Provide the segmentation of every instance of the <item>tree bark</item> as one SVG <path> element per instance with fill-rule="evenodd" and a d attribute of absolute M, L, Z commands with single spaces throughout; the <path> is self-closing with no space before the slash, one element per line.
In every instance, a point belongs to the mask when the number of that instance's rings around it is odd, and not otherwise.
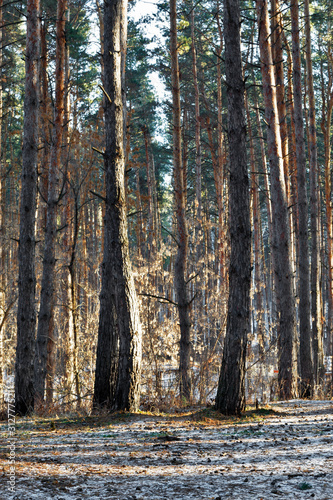
<path fill-rule="evenodd" d="M 289 399 L 295 396 L 297 392 L 296 379 L 296 333 L 295 300 L 293 288 L 289 219 L 283 166 L 281 140 L 280 136 L 274 73 L 271 52 L 267 0 L 256 0 L 258 22 L 261 68 L 265 108 L 265 116 L 267 124 L 267 136 L 268 154 L 270 167 L 272 211 L 274 267 L 278 303 L 279 323 L 279 372 L 278 377 L 280 399 Z"/>
<path fill-rule="evenodd" d="M 201 157 L 201 136 L 200 113 L 199 88 L 198 83 L 197 58 L 195 40 L 195 16 L 194 14 L 195 8 L 192 1 L 191 14 L 191 40 L 192 62 L 192 70 L 194 90 L 195 100 L 195 139 L 196 149 L 195 153 L 196 177 L 195 191 L 196 189 L 195 204 L 196 230 L 197 258 L 200 259 L 200 234 L 202 223 L 201 219 L 202 205 L 202 199 L 201 192 L 202 188 Z"/>
<path fill-rule="evenodd" d="M 230 238 L 231 249 L 229 273 L 229 294 L 226 336 L 224 344 L 222 364 L 216 400 L 216 408 L 224 414 L 238 414 L 245 409 L 245 371 L 247 336 L 250 326 L 249 319 L 250 299 L 251 263 L 251 238 L 250 217 L 249 184 L 247 169 L 245 108 L 244 101 L 245 84 L 242 73 L 240 33 L 240 11 L 239 0 L 225 0 L 224 9 L 224 26 L 226 77 L 228 104 L 228 132 L 230 163 L 229 206 Z"/>
<path fill-rule="evenodd" d="M 36 402 L 44 401 L 45 383 L 47 372 L 47 346 L 52 349 L 54 345 L 53 319 L 55 294 L 55 277 L 56 257 L 55 253 L 57 234 L 57 212 L 59 193 L 59 178 L 64 116 L 64 88 L 65 76 L 64 72 L 65 52 L 65 28 L 67 0 L 58 0 L 57 7 L 56 38 L 56 62 L 55 79 L 56 83 L 55 96 L 54 126 L 53 128 L 48 181 L 47 215 L 44 247 L 43 270 L 39 311 L 35 363 L 35 388 Z"/>
<path fill-rule="evenodd" d="M 312 397 L 314 381 L 313 374 L 312 341 L 311 336 L 310 313 L 310 273 L 308 235 L 308 207 L 306 173 L 305 142 L 302 97 L 301 66 L 301 62 L 299 28 L 299 9 L 298 0 L 292 0 L 291 5 L 292 43 L 293 63 L 294 110 L 296 139 L 297 173 L 298 193 L 299 231 L 298 230 L 299 249 L 298 263 L 299 273 L 299 300 L 300 338 L 300 393 L 301 397 Z"/>
<path fill-rule="evenodd" d="M 224 146 L 223 148 L 224 140 L 222 114 L 223 110 L 222 103 L 222 73 L 221 68 L 223 44 L 223 33 L 219 15 L 220 5 L 218 0 L 217 1 L 217 11 L 216 18 L 219 35 L 219 45 L 217 48 L 217 109 L 218 115 L 217 128 L 218 144 L 216 169 L 214 169 L 214 176 L 216 189 L 219 227 L 218 244 L 219 248 L 218 253 L 220 281 L 220 287 L 225 286 L 226 282 L 226 273 L 227 269 L 225 261 L 225 221 L 224 212 L 226 209 L 223 202 L 224 166 L 225 161 Z"/>
<path fill-rule="evenodd" d="M 332 343 L 333 331 L 332 325 L 333 321 L 333 230 L 332 197 L 332 184 L 331 161 L 331 142 L 332 122 L 333 100 L 333 92 L 332 88 L 333 78 L 332 71 L 329 71 L 329 75 L 326 90 L 324 80 L 323 67 L 321 67 L 322 93 L 322 108 L 321 127 L 324 137 L 325 169 L 324 173 L 325 181 L 325 196 L 326 218 L 327 246 L 327 273 L 328 277 L 327 290 L 327 333 L 328 343 Z M 332 350 L 330 349 L 330 355 L 332 355 Z M 325 94 L 327 88 L 328 95 Z"/>
<path fill-rule="evenodd" d="M 254 281 L 253 298 L 253 314 L 256 326 L 256 331 L 259 347 L 259 355 L 261 359 L 263 354 L 265 338 L 264 327 L 262 287 L 261 270 L 261 253 L 260 236 L 261 232 L 258 184 L 256 169 L 255 151 L 253 137 L 250 112 L 247 94 L 245 97 L 245 102 L 250 152 L 251 182 L 251 194 L 252 204 L 251 202 L 253 225 L 253 252 Z"/>
<path fill-rule="evenodd" d="M 312 63 L 311 34 L 309 7 L 309 0 L 305 0 L 304 4 L 305 26 L 306 56 L 307 78 L 309 109 L 309 147 L 310 193 L 311 229 L 311 278 L 310 276 L 311 300 L 312 334 L 314 370 L 315 384 L 320 385 L 324 376 L 323 339 L 322 323 L 320 275 L 321 275 L 320 249 L 319 198 L 319 183 L 317 156 L 316 118 Z"/>
<path fill-rule="evenodd" d="M 5 226 L 4 212 L 5 202 L 4 204 L 3 174 L 4 176 L 3 167 L 2 134 L 3 106 L 3 84 L 2 80 L 3 48 L 2 50 L 3 42 L 3 0 L 0 0 L 0 239 L 0 263 L 1 267 L 0 282 L 0 326 L 3 320 L 5 307 L 5 279 L 4 258 L 5 251 L 4 248 L 4 224 Z M 3 329 L 0 327 L 0 407 L 1 409 L 4 401 L 4 360 L 3 337 Z"/>
<path fill-rule="evenodd" d="M 34 350 L 36 323 L 35 300 L 36 277 L 35 272 L 35 220 L 36 208 L 38 145 L 39 84 L 38 67 L 40 42 L 39 0 L 28 0 L 27 9 L 27 26 L 25 67 L 26 71 L 25 82 L 23 141 L 20 212 L 19 274 L 18 289 L 19 293 L 17 319 L 17 339 L 15 373 L 15 398 L 16 412 L 21 415 L 25 415 L 33 411 L 34 401 L 34 389 L 33 385 L 34 367 Z"/>
<path fill-rule="evenodd" d="M 104 227 L 104 256 L 102 266 L 102 286 L 100 298 L 100 312 L 93 406 L 105 406 L 111 410 L 138 410 L 141 369 L 141 328 L 137 300 L 131 268 L 127 230 L 127 214 L 126 210 L 124 148 L 123 133 L 122 65 L 121 44 L 121 24 L 125 24 L 122 0 L 106 0 L 104 6 L 104 71 L 106 147 L 104 157 L 106 195 Z"/>
<path fill-rule="evenodd" d="M 179 367 L 180 377 L 180 397 L 189 400 L 191 393 L 190 368 L 190 319 L 188 294 L 186 282 L 188 243 L 188 237 L 186 219 L 185 190 L 181 151 L 181 117 L 180 94 L 178 53 L 177 30 L 177 17 L 176 0 L 170 0 L 170 41 L 171 63 L 172 96 L 173 106 L 173 165 L 175 204 L 177 228 L 177 238 L 178 246 L 175 264 L 174 275 L 180 326 L 180 363 Z"/>

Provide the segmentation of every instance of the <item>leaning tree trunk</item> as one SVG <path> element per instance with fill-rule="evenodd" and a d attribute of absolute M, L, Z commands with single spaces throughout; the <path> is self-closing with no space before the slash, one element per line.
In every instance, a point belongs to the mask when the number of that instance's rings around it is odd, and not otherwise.
<path fill-rule="evenodd" d="M 105 406 L 111 410 L 136 410 L 139 405 L 139 393 L 141 369 L 141 329 L 137 299 L 131 267 L 129 252 L 125 190 L 125 168 L 124 159 L 121 51 L 121 26 L 125 21 L 122 15 L 122 0 L 106 0 L 104 10 L 104 78 L 106 147 L 104 155 L 105 179 L 106 191 L 104 229 L 104 257 L 102 267 L 102 286 L 100 298 L 100 310 L 94 396 L 94 407 Z"/>
<path fill-rule="evenodd" d="M 38 69 L 40 36 L 39 7 L 39 0 L 28 0 L 27 11 L 27 24 L 25 68 L 26 69 L 25 84 L 22 164 L 22 178 L 20 208 L 19 278 L 18 287 L 19 294 L 17 317 L 17 340 L 15 374 L 15 393 L 16 413 L 23 415 L 28 413 L 33 409 L 34 403 L 33 373 L 34 367 L 34 349 L 36 322 L 35 301 L 36 278 L 35 273 L 35 226 L 37 179 L 38 129 L 39 95 Z"/>
<path fill-rule="evenodd" d="M 310 314 L 310 271 L 308 237 L 308 207 L 306 173 L 305 143 L 302 98 L 301 69 L 301 62 L 299 28 L 299 11 L 298 0 L 292 0 L 291 5 L 291 17 L 292 31 L 293 75 L 294 99 L 294 114 L 296 138 L 296 147 L 297 169 L 299 225 L 298 227 L 299 253 L 298 257 L 299 279 L 299 308 L 300 330 L 300 378 L 301 376 L 300 395 L 303 397 L 312 397 L 314 384 Z"/>
<path fill-rule="evenodd" d="M 173 159 L 175 202 L 176 217 L 177 225 L 177 237 L 178 247 L 175 265 L 175 284 L 181 333 L 180 340 L 180 396 L 188 400 L 191 394 L 190 371 L 190 321 L 188 293 L 186 283 L 188 240 L 186 217 L 184 176 L 183 174 L 181 148 L 181 120 L 180 91 L 177 35 L 177 21 L 176 0 L 170 0 L 170 40 L 171 62 L 172 95 L 173 103 Z"/>
<path fill-rule="evenodd" d="M 275 280 L 278 304 L 279 324 L 279 372 L 278 377 L 280 398 L 285 399 L 293 398 L 297 394 L 296 377 L 296 331 L 295 300 L 293 288 L 292 269 L 291 265 L 290 232 L 281 143 L 273 66 L 271 53 L 268 11 L 266 0 L 256 0 L 258 22 L 261 68 L 265 108 L 265 116 L 267 124 L 267 142 L 270 167 L 273 237 L 273 251 Z"/>
<path fill-rule="evenodd" d="M 64 114 L 64 90 L 65 76 L 64 72 L 65 52 L 65 29 L 67 0 L 58 0 L 57 9 L 56 46 L 56 62 L 55 79 L 56 83 L 55 98 L 54 126 L 53 128 L 48 177 L 47 214 L 45 236 L 42 282 L 36 347 L 35 366 L 35 389 L 36 401 L 44 401 L 45 383 L 47 371 L 48 343 L 50 350 L 54 349 L 54 324 L 53 319 L 55 295 L 55 277 L 56 257 L 55 253 L 57 234 L 57 212 L 59 193 L 59 173 L 60 169 Z"/>
<path fill-rule="evenodd" d="M 231 251 L 229 273 L 229 297 L 226 336 L 224 346 L 222 364 L 216 400 L 216 408 L 224 414 L 238 414 L 245 409 L 245 371 L 247 336 L 250 325 L 249 321 L 251 268 L 251 238 L 250 217 L 249 184 L 247 169 L 245 111 L 244 98 L 245 84 L 242 73 L 240 34 L 240 11 L 239 0 L 225 0 L 224 11 L 225 58 L 228 105 L 228 132 L 230 163 L 229 205 L 230 235 Z"/>

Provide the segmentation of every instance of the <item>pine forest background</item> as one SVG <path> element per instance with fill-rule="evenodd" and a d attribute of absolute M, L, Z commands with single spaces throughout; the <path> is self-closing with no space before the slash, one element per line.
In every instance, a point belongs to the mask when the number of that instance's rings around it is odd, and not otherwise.
<path fill-rule="evenodd" d="M 179 63 L 182 176 L 187 240 L 185 250 L 186 307 L 190 318 L 188 345 L 189 390 L 180 390 L 180 330 L 175 268 L 179 243 L 173 158 L 173 116 L 170 39 L 170 5 L 162 0 L 149 9 L 149 2 L 143 2 L 147 14 L 140 16 L 138 3 L 130 2 L 126 59 L 125 182 L 129 248 L 135 286 L 139 302 L 143 344 L 142 359 L 141 404 L 148 408 L 163 408 L 189 402 L 207 404 L 216 398 L 227 320 L 230 257 L 229 202 L 229 165 L 227 131 L 227 96 L 223 10 L 221 0 L 177 1 L 178 59 Z M 42 0 L 40 13 L 41 31 L 38 69 L 39 101 L 35 268 L 36 282 L 34 313 L 39 316 L 46 242 L 53 245 L 55 267 L 52 282 L 55 291 L 47 342 L 46 404 L 89 408 L 93 398 L 104 242 L 105 195 L 103 152 L 105 147 L 103 107 L 108 98 L 103 81 L 103 4 L 88 0 Z M 309 246 L 308 287 L 312 308 L 308 314 L 314 393 L 320 397 L 332 395 L 333 248 L 331 159 L 333 90 L 332 4 L 330 0 L 306 1 L 299 5 L 299 48 L 301 61 L 300 101 L 295 94 L 295 33 L 290 2 L 270 1 L 268 27 L 276 81 L 291 250 L 291 276 L 295 301 L 298 355 L 295 362 L 300 374 L 303 354 L 300 297 L 304 289 L 301 267 L 305 245 L 299 232 L 302 227 Z M 265 402 L 279 397 L 279 311 L 274 274 L 274 219 L 269 139 L 267 135 L 267 100 L 265 96 L 265 72 L 260 14 L 268 4 L 245 0 L 240 3 L 242 68 L 244 74 L 251 231 L 251 264 L 250 321 L 246 349 L 246 399 Z M 21 186 L 24 116 L 27 6 L 25 2 L 0 0 L 0 264 L 0 402 L 4 402 L 4 384 L 14 375 L 17 337 Z M 55 175 L 58 192 L 54 238 L 46 232 L 50 169 L 57 118 L 61 119 L 60 161 Z M 295 118 L 299 101 L 302 105 L 306 166 L 305 193 L 298 178 L 297 129 Z M 57 21 L 60 5 L 65 13 L 63 57 L 59 61 Z M 310 164 L 314 136 L 318 164 Z M 56 91 L 60 73 L 64 85 Z M 308 200 L 304 219 L 303 194 Z"/>

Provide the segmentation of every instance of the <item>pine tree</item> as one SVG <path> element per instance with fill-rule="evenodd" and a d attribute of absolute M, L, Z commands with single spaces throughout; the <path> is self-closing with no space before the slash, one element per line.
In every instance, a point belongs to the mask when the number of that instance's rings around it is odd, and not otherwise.
<path fill-rule="evenodd" d="M 138 408 L 141 367 L 141 328 L 137 300 L 131 268 L 127 231 L 127 219 L 125 189 L 125 177 L 123 127 L 122 71 L 121 50 L 121 26 L 126 21 L 121 17 L 124 13 L 122 0 L 106 0 L 104 8 L 104 76 L 106 148 L 104 158 L 106 197 L 105 204 L 104 239 L 104 255 L 102 267 L 102 286 L 100 298 L 100 312 L 94 394 L 94 407 L 105 406 L 112 410 L 134 410 Z"/>
<path fill-rule="evenodd" d="M 226 78 L 228 102 L 228 134 L 230 165 L 229 198 L 230 241 L 231 249 L 229 273 L 229 294 L 226 336 L 224 343 L 223 356 L 215 407 L 224 414 L 238 414 L 245 409 L 245 367 L 247 343 L 247 337 L 249 329 L 251 266 L 251 239 L 250 216 L 249 185 L 247 169 L 246 140 L 245 108 L 244 99 L 245 85 L 242 70 L 240 33 L 240 6 L 238 0 L 226 0 L 224 6 L 224 26 L 225 48 Z"/>
<path fill-rule="evenodd" d="M 38 64 L 40 53 L 40 39 L 39 0 L 29 0 L 27 7 L 26 63 L 23 136 L 22 168 L 20 208 L 19 271 L 19 278 L 18 287 L 19 293 L 17 317 L 17 339 L 15 373 L 15 397 L 16 413 L 25 415 L 33 411 L 34 399 L 33 375 L 36 321 L 35 292 L 36 285 L 35 266 L 35 224 L 37 180 L 38 130 L 39 96 Z"/>

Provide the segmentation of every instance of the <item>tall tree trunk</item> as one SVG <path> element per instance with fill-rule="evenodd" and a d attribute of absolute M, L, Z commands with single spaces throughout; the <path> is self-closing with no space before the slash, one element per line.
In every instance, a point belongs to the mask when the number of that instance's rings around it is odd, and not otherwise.
<path fill-rule="evenodd" d="M 223 33 L 219 15 L 220 5 L 218 0 L 217 1 L 217 9 L 216 18 L 219 35 L 219 45 L 217 48 L 217 110 L 218 114 L 217 129 L 218 143 L 216 168 L 214 168 L 214 176 L 217 196 L 218 218 L 218 228 L 219 232 L 218 241 L 219 248 L 218 252 L 220 281 L 220 285 L 223 286 L 226 281 L 225 248 L 224 250 L 225 243 L 224 234 L 225 236 L 224 217 L 223 189 L 224 163 L 224 151 L 223 147 L 224 141 L 222 114 L 223 110 L 222 105 L 222 68 L 221 70 L 223 43 Z"/>
<path fill-rule="evenodd" d="M 170 41 L 171 63 L 172 96 L 173 104 L 173 165 L 175 204 L 177 228 L 177 238 L 178 246 L 174 272 L 175 272 L 175 284 L 178 308 L 180 327 L 180 364 L 179 368 L 180 374 L 180 397 L 189 400 L 191 393 L 190 368 L 190 316 L 188 295 L 186 282 L 188 242 L 187 224 L 186 223 L 185 191 L 181 152 L 181 117 L 180 94 L 178 53 L 177 30 L 177 17 L 176 0 L 170 0 Z"/>
<path fill-rule="evenodd" d="M 273 235 L 274 268 L 278 302 L 279 324 L 279 373 L 278 377 L 280 398 L 285 399 L 293 398 L 297 394 L 296 377 L 296 332 L 295 301 L 292 276 L 289 219 L 285 184 L 281 142 L 275 87 L 275 80 L 271 52 L 267 0 L 256 0 L 257 10 L 261 67 L 265 108 L 265 114 L 267 125 L 267 135 L 268 153 L 270 164 Z"/>
<path fill-rule="evenodd" d="M 238 414 L 245 409 L 245 371 L 247 336 L 250 326 L 249 322 L 251 267 L 251 241 L 249 187 L 246 152 L 246 131 L 244 97 L 245 83 L 242 74 L 241 47 L 240 38 L 240 11 L 239 0 L 225 0 L 224 7 L 224 26 L 225 48 L 226 78 L 228 102 L 228 132 L 230 163 L 229 207 L 230 235 L 231 250 L 229 274 L 229 297 L 226 335 L 224 344 L 222 364 L 216 400 L 216 408 L 224 414 Z"/>
<path fill-rule="evenodd" d="M 144 140 L 145 144 L 146 162 L 147 187 L 148 189 L 148 232 L 148 250 L 147 257 L 149 262 L 152 262 L 154 259 L 156 244 L 155 237 L 155 232 L 153 198 L 153 184 L 151 168 L 151 157 L 149 149 L 150 143 L 150 139 L 149 132 L 145 125 L 142 130 L 143 130 Z"/>
<path fill-rule="evenodd" d="M 196 242 L 198 254 L 200 254 L 200 234 L 202 223 L 201 219 L 202 205 L 202 199 L 201 192 L 202 188 L 201 175 L 202 177 L 201 168 L 201 136 L 200 113 L 199 88 L 198 81 L 197 58 L 195 40 L 195 18 L 194 14 L 195 8 L 192 1 L 191 16 L 191 39 L 192 61 L 192 69 L 195 100 L 195 139 L 196 149 L 195 154 L 196 176 L 196 184 L 195 182 L 196 190 L 195 202 L 196 232 Z M 198 259 L 199 255 L 197 255 Z"/>
<path fill-rule="evenodd" d="M 327 87 L 329 90 L 329 96 L 324 97 L 325 90 L 324 87 L 324 78 L 322 73 L 322 90 L 323 98 L 321 126 L 324 138 L 325 164 L 325 196 L 326 218 L 327 246 L 327 265 L 328 269 L 327 298 L 327 331 L 328 343 L 332 342 L 333 330 L 332 324 L 333 322 L 333 230 L 332 197 L 331 148 L 332 115 L 333 107 L 333 92 L 331 91 L 332 83 L 332 76 L 329 80 Z M 332 355 L 331 351 L 329 354 Z"/>
<path fill-rule="evenodd" d="M 293 66 L 294 108 L 296 140 L 297 173 L 298 193 L 299 229 L 298 235 L 299 245 L 298 267 L 299 269 L 299 300 L 300 338 L 300 375 L 301 379 L 300 394 L 303 397 L 312 397 L 314 384 L 313 373 L 312 345 L 310 319 L 310 273 L 308 235 L 308 207 L 306 173 L 305 142 L 302 97 L 301 66 L 301 62 L 299 28 L 299 9 L 298 0 L 292 0 L 291 7 L 292 41 Z"/>
<path fill-rule="evenodd" d="M 272 35 L 272 57 L 274 66 L 276 83 L 276 94 L 279 119 L 279 125 L 281 140 L 282 154 L 284 169 L 287 201 L 288 207 L 292 206 L 291 195 L 291 182 L 289 154 L 288 134 L 287 113 L 285 94 L 284 74 L 283 53 L 283 48 L 282 44 L 284 36 L 283 23 L 281 9 L 279 0 L 272 0 L 271 5 L 272 11 L 271 15 Z M 293 210 L 289 210 L 290 232 L 291 238 L 292 258 L 293 272 L 296 268 L 295 253 L 293 250 L 295 245 L 293 227 L 294 223 L 293 218 L 296 212 Z"/>
<path fill-rule="evenodd" d="M 125 167 L 124 162 L 122 77 L 121 26 L 124 22 L 123 0 L 106 0 L 104 6 L 104 71 L 106 148 L 104 158 L 106 194 L 104 228 L 104 257 L 102 267 L 102 286 L 100 298 L 100 310 L 94 396 L 94 407 L 105 406 L 112 410 L 133 410 L 138 409 L 141 368 L 141 327 L 139 317 L 138 305 L 131 268 L 127 230 L 127 220 L 125 190 Z"/>
<path fill-rule="evenodd" d="M 264 328 L 263 305 L 262 289 L 261 270 L 261 256 L 260 233 L 261 235 L 259 196 L 258 189 L 258 181 L 256 175 L 256 167 L 255 152 L 252 129 L 251 119 L 249 105 L 247 96 L 245 96 L 245 101 L 247 121 L 247 127 L 249 140 L 250 152 L 251 180 L 252 215 L 253 221 L 253 239 L 254 243 L 253 248 L 254 285 L 253 293 L 254 311 L 254 318 L 256 325 L 256 330 L 259 347 L 259 353 L 260 359 L 262 358 L 264 345 Z M 260 360 L 260 369 L 263 363 Z"/>
<path fill-rule="evenodd" d="M 323 379 L 324 373 L 323 344 L 323 336 L 321 319 L 322 315 L 321 308 L 321 299 L 320 276 L 321 272 L 320 257 L 319 218 L 319 199 L 317 151 L 316 120 L 312 62 L 311 43 L 311 33 L 309 7 L 309 0 L 305 0 L 304 4 L 305 26 L 306 60 L 309 109 L 309 147 L 310 195 L 311 227 L 311 299 L 312 334 L 313 348 L 314 374 L 315 382 L 318 386 Z"/>
<path fill-rule="evenodd" d="M 289 161 L 288 138 L 287 118 L 285 96 L 284 73 L 282 41 L 282 17 L 279 0 L 271 0 L 272 10 L 272 16 L 271 20 L 272 28 L 272 57 L 275 71 L 276 91 L 276 95 L 281 139 L 282 155 L 284 167 L 286 190 L 288 205 L 290 204 L 290 182 Z"/>
<path fill-rule="evenodd" d="M 55 277 L 56 257 L 55 253 L 57 234 L 57 212 L 59 193 L 59 182 L 64 115 L 64 88 L 65 76 L 64 72 L 65 52 L 65 29 L 67 0 L 58 0 L 57 7 L 56 38 L 56 62 L 55 79 L 56 83 L 55 96 L 54 127 L 53 127 L 48 180 L 47 214 L 44 249 L 43 270 L 40 301 L 40 308 L 38 322 L 35 363 L 35 387 L 36 401 L 44 401 L 45 383 L 47 371 L 47 344 L 51 350 L 54 343 L 54 333 L 52 317 L 54 313 L 55 291 Z"/>
<path fill-rule="evenodd" d="M 298 228 L 299 224 L 298 209 L 297 167 L 296 154 L 296 139 L 294 105 L 293 84 L 293 64 L 291 50 L 287 39 L 283 30 L 282 34 L 285 48 L 287 52 L 287 103 L 287 115 L 289 119 L 288 136 L 289 162 L 289 167 L 291 186 L 291 201 L 292 220 L 293 224 L 292 229 L 292 234 L 296 235 L 291 237 L 291 243 L 292 259 L 293 273 L 295 278 L 293 283 L 296 283 L 296 269 L 299 256 L 299 242 L 297 236 L 299 231 Z"/>
<path fill-rule="evenodd" d="M 15 374 L 15 398 L 16 410 L 18 414 L 24 415 L 32 411 L 34 404 L 33 372 L 34 368 L 34 348 L 36 324 L 35 297 L 36 278 L 35 273 L 35 219 L 36 209 L 38 138 L 39 86 L 38 70 L 40 34 L 39 9 L 39 0 L 28 0 L 27 9 L 27 26 L 25 67 L 26 71 L 25 82 L 23 141 L 20 211 L 19 277 L 18 288 L 19 293 L 17 317 L 17 340 Z"/>
<path fill-rule="evenodd" d="M 2 66 L 3 62 L 3 0 L 0 0 L 0 264 L 1 268 L 0 277 L 0 407 L 1 409 L 4 401 L 4 387 L 3 383 L 4 379 L 4 362 L 3 339 L 3 329 L 1 326 L 4 316 L 5 302 L 5 280 L 4 257 L 5 252 L 4 247 L 4 226 L 5 222 L 4 217 L 4 209 L 5 205 L 4 200 L 4 181 L 2 141 L 3 102 L 3 95 L 2 74 L 3 70 Z"/>
<path fill-rule="evenodd" d="M 75 395 L 77 399 L 77 406 L 80 407 L 81 403 L 81 391 L 78 366 L 78 335 L 79 331 L 78 318 L 78 309 L 77 288 L 77 271 L 76 258 L 79 229 L 79 212 L 80 200 L 79 193 L 80 187 L 78 187 L 73 189 L 74 193 L 74 210 L 73 233 L 73 237 L 70 260 L 68 268 L 69 272 L 69 278 L 68 282 L 69 286 L 69 291 L 68 295 L 69 301 L 69 316 L 70 314 L 69 322 L 72 328 L 72 334 L 70 339 L 69 348 L 71 348 L 69 355 L 72 365 L 70 368 L 71 374 L 72 390 L 75 389 Z"/>

